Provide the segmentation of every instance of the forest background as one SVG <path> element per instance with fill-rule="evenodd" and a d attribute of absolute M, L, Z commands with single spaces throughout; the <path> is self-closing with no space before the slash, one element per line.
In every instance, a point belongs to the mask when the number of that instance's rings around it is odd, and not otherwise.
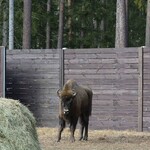
<path fill-rule="evenodd" d="M 73 48 L 104 48 L 115 47 L 116 18 L 116 13 L 117 7 L 116 2 L 119 0 L 64 0 L 63 21 L 63 43 L 62 47 Z M 34 49 L 57 48 L 58 39 L 59 19 L 59 10 L 61 1 L 51 0 L 30 0 L 32 6 L 31 15 L 32 20 L 31 27 L 31 44 L 30 48 Z M 136 47 L 145 45 L 146 22 L 147 6 L 147 0 L 129 0 L 127 8 L 128 8 L 128 28 L 127 32 L 128 36 L 128 47 Z M 29 0 L 14 0 L 14 49 L 23 49 L 23 30 L 24 6 L 24 2 Z M 0 45 L 4 45 L 8 48 L 8 34 L 9 26 L 8 28 L 9 14 L 9 2 L 4 0 L 0 0 Z M 47 35 L 49 35 L 49 43 L 47 47 Z M 48 24 L 49 28 L 46 28 Z"/>

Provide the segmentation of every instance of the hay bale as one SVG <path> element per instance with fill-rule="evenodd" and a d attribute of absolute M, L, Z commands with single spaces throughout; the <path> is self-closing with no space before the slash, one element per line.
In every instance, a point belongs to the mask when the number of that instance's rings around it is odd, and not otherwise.
<path fill-rule="evenodd" d="M 35 119 L 32 114 L 28 109 L 27 107 L 23 105 L 18 101 L 10 99 L 2 98 L 0 98 L 0 150 L 41 150 L 40 147 L 37 134 L 35 122 Z"/>

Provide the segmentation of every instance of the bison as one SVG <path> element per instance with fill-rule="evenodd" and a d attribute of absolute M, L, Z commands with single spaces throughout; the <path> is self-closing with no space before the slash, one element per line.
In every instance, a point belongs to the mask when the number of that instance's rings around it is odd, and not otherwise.
<path fill-rule="evenodd" d="M 86 87 L 80 86 L 78 85 L 76 81 L 72 80 L 68 80 L 64 85 L 61 91 L 60 88 L 57 92 L 58 95 L 60 99 L 59 110 L 59 124 L 60 126 L 58 132 L 58 137 L 57 141 L 58 143 L 61 139 L 61 134 L 63 130 L 65 127 L 66 123 L 70 124 L 70 128 L 71 134 L 70 138 L 71 142 L 73 142 L 75 141 L 74 134 L 78 120 L 78 117 L 81 125 L 80 134 L 80 139 L 78 140 L 88 140 L 88 132 L 89 116 L 91 115 L 92 107 L 92 98 L 93 94 L 91 89 Z"/>

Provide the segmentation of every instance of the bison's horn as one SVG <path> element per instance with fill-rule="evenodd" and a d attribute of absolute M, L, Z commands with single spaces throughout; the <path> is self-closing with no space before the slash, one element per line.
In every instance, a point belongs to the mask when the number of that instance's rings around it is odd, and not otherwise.
<path fill-rule="evenodd" d="M 57 94 L 60 98 L 61 94 L 61 89 L 57 90 Z"/>
<path fill-rule="evenodd" d="M 76 93 L 74 89 L 72 89 L 72 95 L 73 97 L 76 96 L 77 93 Z"/>

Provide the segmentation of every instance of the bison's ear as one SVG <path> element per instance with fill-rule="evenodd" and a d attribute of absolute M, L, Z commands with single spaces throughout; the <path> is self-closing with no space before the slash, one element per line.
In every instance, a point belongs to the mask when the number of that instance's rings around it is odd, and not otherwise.
<path fill-rule="evenodd" d="M 57 92 L 58 97 L 61 97 L 61 90 L 60 88 Z"/>
<path fill-rule="evenodd" d="M 72 92 L 72 96 L 75 97 L 77 93 L 76 92 L 73 88 Z"/>

